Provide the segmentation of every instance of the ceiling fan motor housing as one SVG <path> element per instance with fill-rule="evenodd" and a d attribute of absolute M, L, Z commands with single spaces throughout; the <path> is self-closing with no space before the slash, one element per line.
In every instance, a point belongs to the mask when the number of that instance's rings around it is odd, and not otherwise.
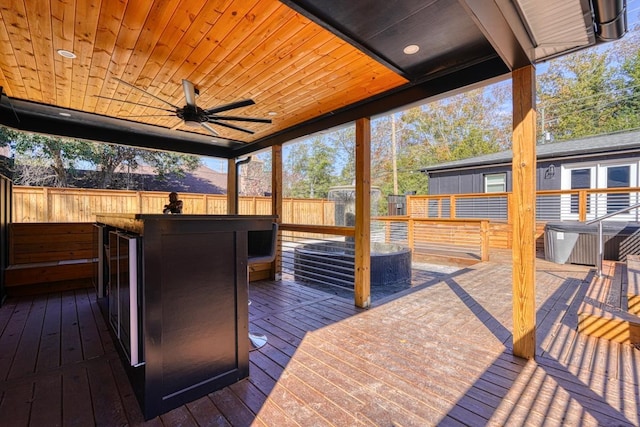
<path fill-rule="evenodd" d="M 192 127 L 199 127 L 200 123 L 207 122 L 208 118 L 206 114 L 202 108 L 185 105 L 182 109 L 177 110 L 177 116 L 184 120 L 185 124 Z"/>

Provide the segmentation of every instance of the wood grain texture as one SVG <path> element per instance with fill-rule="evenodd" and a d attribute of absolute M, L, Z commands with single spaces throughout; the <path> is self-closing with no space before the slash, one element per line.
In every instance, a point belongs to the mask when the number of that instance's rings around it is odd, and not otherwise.
<path fill-rule="evenodd" d="M 512 221 L 513 227 L 513 327 L 514 355 L 529 359 L 534 357 L 536 345 L 535 318 L 535 265 L 536 251 L 535 247 L 536 167 L 536 152 L 535 77 L 535 70 L 532 66 L 516 70 L 512 74 L 513 100 L 513 141 L 512 182 L 513 190 L 509 212 L 513 215 Z"/>
<path fill-rule="evenodd" d="M 12 97 L 142 122 L 185 131 L 208 133 L 203 129 L 186 127 L 178 117 L 145 116 L 164 113 L 153 108 L 167 106 L 115 80 L 121 79 L 178 106 L 185 105 L 181 79 L 189 79 L 200 91 L 197 104 L 205 109 L 248 98 L 255 99 L 256 105 L 234 111 L 234 115 L 267 118 L 270 111 L 276 113 L 272 124 L 246 123 L 242 125 L 256 133 L 252 135 L 217 126 L 220 135 L 248 142 L 404 84 L 408 81 L 362 53 L 352 46 L 276 0 L 227 0 L 215 1 L 189 0 L 103 1 L 99 2 L 48 0 L 37 2 L 10 0 L 0 6 L 0 86 Z M 74 59 L 64 58 L 56 53 L 59 48 L 71 51 L 78 56 Z"/>
<path fill-rule="evenodd" d="M 371 238 L 371 223 L 370 219 L 371 205 L 371 158 L 371 127 L 370 118 L 359 118 L 356 122 L 356 141 L 355 156 L 356 160 L 355 183 L 355 256 L 354 260 L 355 278 L 355 305 L 362 308 L 370 307 L 371 302 L 370 256 Z"/>
<path fill-rule="evenodd" d="M 93 293 L 86 290 L 46 296 L 11 298 L 0 308 L 0 392 L 3 396 L 0 409 L 4 422 L 13 425 L 44 424 L 48 425 L 241 426 L 360 425 L 554 425 L 637 425 L 640 421 L 637 391 L 640 351 L 632 347 L 577 334 L 577 310 L 592 280 L 590 268 L 560 265 L 540 260 L 536 263 L 539 303 L 536 330 L 539 344 L 535 361 L 513 357 L 511 345 L 511 251 L 496 251 L 491 262 L 479 264 L 421 286 L 366 310 L 355 308 L 353 302 L 288 280 L 251 283 L 252 305 L 248 308 L 252 330 L 268 335 L 268 345 L 251 353 L 249 378 L 145 422 Z M 60 350 L 75 356 L 60 358 Z"/>

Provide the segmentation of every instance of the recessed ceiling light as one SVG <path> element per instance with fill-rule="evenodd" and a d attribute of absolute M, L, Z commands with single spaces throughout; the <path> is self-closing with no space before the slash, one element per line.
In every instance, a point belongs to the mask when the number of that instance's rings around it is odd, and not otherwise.
<path fill-rule="evenodd" d="M 59 112 L 59 115 L 66 117 L 71 117 L 71 114 L 64 112 Z"/>
<path fill-rule="evenodd" d="M 409 45 L 404 48 L 403 51 L 405 54 L 410 55 L 417 53 L 419 50 L 420 49 L 418 45 L 412 44 L 414 45 Z"/>
<path fill-rule="evenodd" d="M 278 113 L 274 111 L 271 111 L 267 113 L 269 114 L 267 115 L 272 116 L 276 116 Z"/>
<path fill-rule="evenodd" d="M 74 59 L 77 57 L 73 52 L 62 49 L 58 49 L 60 50 L 57 50 L 57 53 L 62 56 L 69 59 Z"/>

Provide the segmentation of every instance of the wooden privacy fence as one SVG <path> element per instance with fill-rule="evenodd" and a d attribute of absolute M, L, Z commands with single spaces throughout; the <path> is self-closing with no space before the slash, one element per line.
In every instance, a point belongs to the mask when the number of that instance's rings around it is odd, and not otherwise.
<path fill-rule="evenodd" d="M 12 221 L 16 223 L 51 222 L 95 222 L 96 213 L 161 213 L 164 205 L 168 203 L 168 192 L 157 192 L 118 190 L 103 190 L 13 186 Z M 334 202 L 320 199 L 283 199 L 283 222 L 312 224 L 317 225 L 335 225 Z M 184 205 L 183 214 L 227 214 L 227 196 L 191 193 L 179 193 Z M 259 197 L 239 196 L 239 214 L 271 215 L 271 197 Z"/>

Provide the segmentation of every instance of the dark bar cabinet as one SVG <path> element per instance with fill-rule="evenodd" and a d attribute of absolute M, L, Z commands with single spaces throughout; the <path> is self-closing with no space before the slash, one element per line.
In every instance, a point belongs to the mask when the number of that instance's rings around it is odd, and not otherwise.
<path fill-rule="evenodd" d="M 268 216 L 99 214 L 96 221 L 101 233 L 99 253 L 101 258 L 97 283 L 107 281 L 97 288 L 98 298 L 117 341 L 122 358 L 146 419 L 154 417 L 247 377 L 249 372 L 247 255 L 251 231 L 272 230 L 273 218 Z"/>

